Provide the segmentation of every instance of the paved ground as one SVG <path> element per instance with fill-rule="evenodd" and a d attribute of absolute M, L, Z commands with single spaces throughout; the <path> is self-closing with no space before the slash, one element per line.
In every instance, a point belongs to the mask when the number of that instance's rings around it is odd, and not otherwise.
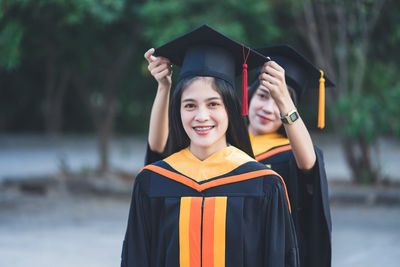
<path fill-rule="evenodd" d="M 333 233 L 333 267 L 376 267 L 380 266 L 391 267 L 399 266 L 400 260 L 400 207 L 396 207 L 346 206 L 332 206 Z"/>
<path fill-rule="evenodd" d="M 120 260 L 121 244 L 125 230 L 129 203 L 128 198 L 111 198 L 83 196 L 54 195 L 47 197 L 24 197 L 5 199 L 0 203 L 0 266 L 5 267 L 72 267 L 108 267 L 119 266 Z M 389 207 L 369 206 L 342 206 L 332 206 L 332 214 L 334 230 L 333 235 L 333 267 L 375 267 L 379 266 L 392 267 L 399 267 L 400 257 L 400 208 L 396 206 Z"/>
<path fill-rule="evenodd" d="M 23 195 L 11 188 L 5 195 L 0 186 L 0 267 L 20 267 L 25 266 L 36 267 L 65 266 L 106 267 L 119 266 L 122 239 L 125 231 L 129 202 L 127 198 L 111 198 L 76 195 L 72 196 L 58 191 L 49 191 L 48 196 L 37 196 Z M 333 231 L 333 267 L 374 267 L 379 266 L 392 267 L 399 266 L 400 258 L 400 205 L 375 206 L 353 205 L 357 203 L 373 203 L 377 199 L 385 199 L 374 203 L 399 204 L 400 191 L 396 188 L 370 188 L 350 186 L 346 183 L 337 183 L 341 185 L 330 188 L 331 198 L 334 203 L 348 203 L 332 205 Z M 6 180 L 29 179 L 49 176 L 59 171 L 61 165 L 65 168 L 84 171 L 95 166 L 97 162 L 96 144 L 94 138 L 86 137 L 47 138 L 31 136 L 0 136 L 0 184 Z M 146 142 L 144 138 L 118 138 L 111 143 L 111 165 L 130 172 L 137 172 L 142 166 Z M 344 162 L 337 138 L 327 136 L 314 136 L 313 141 L 324 150 L 328 177 L 331 182 L 349 181 L 349 172 Z M 374 155 L 383 161 L 384 173 L 393 180 L 400 181 L 400 143 L 395 140 L 383 140 L 379 146 L 379 153 Z"/>
<path fill-rule="evenodd" d="M 127 200 L 79 197 L 68 198 L 64 196 L 60 196 L 52 198 L 40 198 L 24 197 L 16 201 L 9 201 L 0 203 L 0 266 L 5 267 L 81 267 L 108 267 L 119 266 L 122 241 L 126 225 L 129 204 Z"/>

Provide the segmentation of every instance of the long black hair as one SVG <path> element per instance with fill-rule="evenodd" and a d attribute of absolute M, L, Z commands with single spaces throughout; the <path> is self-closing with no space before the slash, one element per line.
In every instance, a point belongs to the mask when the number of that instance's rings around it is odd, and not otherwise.
<path fill-rule="evenodd" d="M 256 78 L 252 84 L 250 86 L 248 90 L 248 104 L 250 107 L 250 103 L 252 98 L 260 85 L 260 82 L 258 78 Z M 297 94 L 296 93 L 292 86 L 288 85 L 290 84 L 290 80 L 288 81 L 287 82 L 287 87 L 291 98 L 296 108 L 297 108 L 298 102 Z M 287 137 L 287 135 L 284 127 L 283 124 L 282 124 L 277 131 L 280 134 L 285 137 Z M 247 124 L 251 123 L 250 122 L 248 118 L 247 119 Z"/>
<path fill-rule="evenodd" d="M 240 102 L 237 97 L 232 86 L 224 80 L 212 77 L 213 79 L 213 87 L 221 96 L 228 115 L 229 122 L 226 134 L 226 139 L 229 144 L 238 148 L 254 158 L 249 137 L 246 123 L 244 118 L 241 114 L 241 109 Z M 198 76 L 183 78 L 177 85 L 172 96 L 169 114 L 169 136 L 167 148 L 168 154 L 171 154 L 179 151 L 189 146 L 190 140 L 185 131 L 182 124 L 180 111 L 181 105 L 181 97 L 184 90 L 194 81 L 200 77 Z"/>

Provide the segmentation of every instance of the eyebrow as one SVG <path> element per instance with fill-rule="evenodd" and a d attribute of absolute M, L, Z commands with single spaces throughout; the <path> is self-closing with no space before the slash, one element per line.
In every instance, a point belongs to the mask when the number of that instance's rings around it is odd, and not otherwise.
<path fill-rule="evenodd" d="M 196 102 L 196 100 L 191 98 L 187 98 L 187 99 L 182 100 L 182 103 L 187 102 Z M 211 98 L 207 98 L 206 101 L 217 100 L 221 100 L 221 97 L 209 97 Z"/>
<path fill-rule="evenodd" d="M 260 90 L 266 93 L 270 93 L 270 91 L 268 89 L 259 87 L 259 88 L 256 89 L 259 90 Z"/>

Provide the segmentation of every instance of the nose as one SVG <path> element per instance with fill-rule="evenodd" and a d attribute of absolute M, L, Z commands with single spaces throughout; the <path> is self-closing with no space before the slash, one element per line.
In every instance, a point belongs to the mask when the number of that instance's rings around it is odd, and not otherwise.
<path fill-rule="evenodd" d="M 209 118 L 209 111 L 207 107 L 203 106 L 199 106 L 199 108 L 198 108 L 195 116 L 195 120 L 201 122 L 207 121 Z"/>
<path fill-rule="evenodd" d="M 271 100 L 270 98 L 269 100 L 265 101 L 265 102 L 262 107 L 262 109 L 265 113 L 270 114 L 274 113 L 274 106 L 272 101 Z"/>

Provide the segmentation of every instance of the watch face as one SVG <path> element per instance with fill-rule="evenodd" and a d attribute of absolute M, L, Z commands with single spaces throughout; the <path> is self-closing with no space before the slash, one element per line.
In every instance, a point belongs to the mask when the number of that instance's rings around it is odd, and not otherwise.
<path fill-rule="evenodd" d="M 297 112 L 292 112 L 294 113 L 290 114 L 290 120 L 294 122 L 295 121 L 298 119 L 298 115 Z"/>

